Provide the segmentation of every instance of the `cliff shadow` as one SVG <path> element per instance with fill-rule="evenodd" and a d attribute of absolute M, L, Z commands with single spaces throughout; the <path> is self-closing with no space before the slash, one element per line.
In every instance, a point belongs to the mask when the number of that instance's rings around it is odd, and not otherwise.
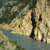
<path fill-rule="evenodd" d="M 31 15 L 31 19 L 33 27 L 30 37 L 33 38 L 34 36 L 34 30 L 36 26 L 36 23 L 34 18 L 35 16 L 35 14 L 32 10 Z"/>

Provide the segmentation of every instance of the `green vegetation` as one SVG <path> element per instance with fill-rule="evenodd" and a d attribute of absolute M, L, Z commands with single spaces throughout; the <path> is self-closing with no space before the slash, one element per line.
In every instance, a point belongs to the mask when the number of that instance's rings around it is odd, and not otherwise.
<path fill-rule="evenodd" d="M 30 6 L 29 9 L 33 9 L 35 6 L 37 0 L 8 0 L 11 1 L 18 1 L 16 4 L 12 5 L 8 4 L 6 7 L 5 5 L 6 9 L 7 10 L 3 11 L 2 17 L 0 19 L 0 24 L 4 22 L 8 24 L 11 23 L 12 19 L 13 20 L 17 15 L 19 20 L 20 18 L 23 19 L 25 17 L 22 17 L 26 15 L 25 14 L 21 14 L 19 17 L 18 14 L 23 10 L 24 6 L 25 8 L 28 3 L 29 3 Z M 20 8 L 19 6 L 19 10 L 15 12 L 10 13 L 12 12 L 10 12 L 13 6 L 18 6 L 19 3 L 24 3 Z M 13 14 L 12 15 L 12 13 L 13 13 Z"/>
<path fill-rule="evenodd" d="M 1 47 L 5 50 L 6 49 L 5 46 L 9 44 L 7 44 L 5 43 L 9 41 L 14 48 L 14 45 L 16 45 L 16 46 L 15 50 L 26 50 L 20 45 L 22 44 L 17 41 L 9 39 L 9 40 L 5 42 L 4 40 L 0 42 L 0 47 Z M 8 48 L 7 48 L 8 50 L 10 49 Z"/>
<path fill-rule="evenodd" d="M 2 48 L 5 50 L 5 49 L 4 45 Z"/>
<path fill-rule="evenodd" d="M 18 25 L 17 24 L 17 22 L 14 27 L 13 28 Z"/>
<path fill-rule="evenodd" d="M 18 1 L 18 3 L 25 3 L 26 6 L 28 3 L 30 3 L 30 9 L 34 8 L 37 0 L 19 0 Z M 17 0 L 12 0 L 15 1 L 17 1 Z M 11 0 L 9 0 L 9 1 L 13 1 Z"/>
<path fill-rule="evenodd" d="M 4 3 L 9 0 L 3 0 L 5 1 L 1 0 L 0 1 L 0 9 L 3 5 L 3 3 Z"/>
<path fill-rule="evenodd" d="M 4 45 L 4 41 L 1 41 L 0 43 L 0 47 L 3 43 Z"/>
<path fill-rule="evenodd" d="M 6 4 L 5 7 L 9 7 L 13 8 L 11 7 L 16 6 L 20 3 L 18 1 L 16 4 L 10 5 L 10 4 L 9 2 L 7 6 Z"/>
<path fill-rule="evenodd" d="M 21 43 L 17 42 L 19 41 L 11 40 L 12 39 L 9 40 L 11 44 L 15 44 L 16 45 L 16 49 L 14 50 L 25 50 L 22 46 L 21 48 Z"/>

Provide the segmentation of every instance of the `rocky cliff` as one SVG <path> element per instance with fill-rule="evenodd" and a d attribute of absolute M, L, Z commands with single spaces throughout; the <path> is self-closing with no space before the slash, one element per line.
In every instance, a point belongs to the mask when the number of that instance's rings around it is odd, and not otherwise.
<path fill-rule="evenodd" d="M 12 31 L 11 33 L 17 33 L 17 34 L 24 35 L 24 36 L 30 36 L 32 31 L 32 32 L 33 26 L 32 26 L 32 21 L 31 21 L 32 16 L 31 16 L 32 10 L 31 8 L 33 8 L 36 3 L 36 0 L 22 0 L 22 1 L 21 0 L 14 1 L 14 0 L 13 1 L 12 0 L 7 1 L 6 3 L 4 3 L 5 12 L 4 10 L 1 11 L 2 12 L 2 14 L 0 19 L 0 23 L 2 23 L 2 24 L 0 24 L 0 28 L 3 28 L 3 29 L 11 29 Z M 0 10 L 2 9 L 2 6 Z M 30 7 L 32 7 L 30 8 Z"/>
<path fill-rule="evenodd" d="M 31 15 L 32 10 L 29 10 L 29 4 L 27 4 L 26 7 L 24 7 L 22 11 L 15 17 L 17 18 L 14 18 L 10 24 L 6 24 L 4 23 L 0 24 L 0 28 L 7 29 L 11 29 L 13 31 L 10 33 L 15 33 L 26 36 L 30 36 L 30 35 L 32 31 L 33 25 L 32 27 Z M 10 12 L 14 13 L 13 12 L 14 11 L 15 13 L 15 11 L 19 10 L 17 6 L 14 6 L 11 10 Z M 15 15 L 16 14 L 14 14 L 14 15 Z M 13 15 L 13 17 L 14 17 L 14 16 Z"/>
<path fill-rule="evenodd" d="M 36 16 L 35 18 L 36 24 L 36 26 L 34 32 L 34 38 L 35 40 L 45 42 L 50 43 L 50 0 L 38 0 L 36 4 L 35 12 Z"/>
<path fill-rule="evenodd" d="M 22 11 L 19 12 L 19 9 L 26 4 L 23 3 L 24 5 L 22 5 L 22 3 L 18 4 L 17 6 L 13 6 L 13 7 L 10 12 L 14 15 L 15 13 L 13 14 L 13 12 L 16 12 L 16 11 L 20 13 L 16 15 L 16 17 L 12 20 L 12 22 L 8 25 L 8 24 L 4 24 L 4 23 L 0 25 L 0 27 L 5 29 L 11 29 L 12 31 L 11 33 L 17 33 L 17 34 L 24 35 L 24 36 L 30 36 L 33 37 L 35 40 L 37 40 L 37 41 L 45 42 L 45 43 L 50 43 L 50 0 L 39 0 L 37 1 L 36 6 L 34 4 L 35 8 L 32 9 L 30 10 L 29 10 L 30 4 L 27 4 L 24 8 L 22 8 Z M 14 17 L 14 16 L 13 16 Z M 8 20 L 9 21 L 9 20 Z"/>
<path fill-rule="evenodd" d="M 18 19 L 17 17 L 13 20 L 12 21 L 9 26 L 10 26 L 10 27 L 13 31 L 10 33 L 17 33 L 21 35 L 27 36 L 31 36 L 30 35 L 32 31 L 33 25 L 32 27 L 31 15 L 32 10 L 29 10 L 27 14 L 24 16 L 23 15 L 23 19 Z"/>

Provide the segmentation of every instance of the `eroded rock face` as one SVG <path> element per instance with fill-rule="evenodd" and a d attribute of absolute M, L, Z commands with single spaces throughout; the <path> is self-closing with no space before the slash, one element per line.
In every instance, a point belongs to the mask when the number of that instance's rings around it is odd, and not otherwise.
<path fill-rule="evenodd" d="M 34 36 L 35 34 L 34 39 L 35 39 L 39 41 L 41 41 L 45 42 L 50 43 L 50 0 L 46 1 L 48 0 L 38 0 L 36 6 L 35 10 L 36 18 L 35 16 L 36 26 L 34 32 Z M 37 39 L 37 37 L 38 37 L 38 38 Z"/>
<path fill-rule="evenodd" d="M 10 23 L 10 27 L 11 27 L 13 31 L 10 33 L 17 33 L 21 35 L 27 36 L 31 36 L 30 35 L 32 31 L 33 25 L 32 27 L 31 15 L 32 10 L 30 11 L 29 9 L 28 13 L 24 16 L 24 19 L 18 19 L 17 17 Z"/>

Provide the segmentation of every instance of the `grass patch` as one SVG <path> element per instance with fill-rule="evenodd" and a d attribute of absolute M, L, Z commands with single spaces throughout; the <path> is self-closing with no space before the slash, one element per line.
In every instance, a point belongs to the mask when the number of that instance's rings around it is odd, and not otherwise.
<path fill-rule="evenodd" d="M 17 41 L 13 40 L 10 39 L 10 41 L 9 39 L 10 43 L 16 45 L 16 49 L 14 50 L 26 50 L 20 45 L 22 44 Z"/>
<path fill-rule="evenodd" d="M 0 42 L 0 46 L 4 44 L 4 40 Z"/>

